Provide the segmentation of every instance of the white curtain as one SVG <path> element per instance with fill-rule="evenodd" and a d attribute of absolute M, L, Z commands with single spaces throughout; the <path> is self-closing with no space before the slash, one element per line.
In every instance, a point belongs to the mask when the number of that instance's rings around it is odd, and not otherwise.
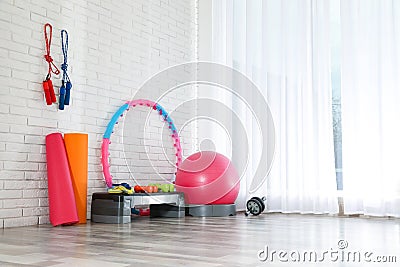
<path fill-rule="evenodd" d="M 379 216 L 400 216 L 400 119 L 400 1 L 394 0 L 365 0 L 359 1 L 347 0 L 341 2 L 342 58 L 342 108 L 344 197 L 345 213 L 352 214 L 363 214 Z"/>
<path fill-rule="evenodd" d="M 329 21 L 329 1 L 310 0 L 306 1 L 276 1 L 272 0 L 232 1 L 214 0 L 212 24 L 213 60 L 231 66 L 244 73 L 257 84 L 269 103 L 274 117 L 277 138 L 275 160 L 270 174 L 265 184 L 254 195 L 260 196 L 267 195 L 267 211 L 306 213 L 336 213 L 338 208 L 336 196 L 336 187 L 333 144 L 330 64 Z M 249 130 L 248 137 L 250 141 L 250 164 L 245 178 L 241 184 L 241 191 L 238 201 L 241 207 L 249 197 L 248 190 L 257 161 L 259 142 L 256 132 L 256 123 L 251 118 L 251 113 L 240 105 L 233 99 L 231 103 L 232 107 L 242 117 Z M 232 140 L 233 144 L 241 140 Z"/>

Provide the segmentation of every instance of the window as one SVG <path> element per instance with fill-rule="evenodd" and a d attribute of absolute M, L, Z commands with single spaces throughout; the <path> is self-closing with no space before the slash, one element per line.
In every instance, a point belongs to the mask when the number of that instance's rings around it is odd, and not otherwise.
<path fill-rule="evenodd" d="M 334 145 L 335 157 L 336 176 L 337 190 L 343 190 L 342 156 L 342 135 L 341 112 L 341 45 L 340 1 L 330 1 L 331 23 L 330 22 L 331 29 L 331 70 L 332 92 L 332 100 L 333 122 Z"/>

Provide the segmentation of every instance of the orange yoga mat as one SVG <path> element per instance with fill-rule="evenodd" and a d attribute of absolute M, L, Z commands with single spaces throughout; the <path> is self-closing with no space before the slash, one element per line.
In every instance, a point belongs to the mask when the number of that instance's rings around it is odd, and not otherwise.
<path fill-rule="evenodd" d="M 88 172 L 88 135 L 83 133 L 67 133 L 63 135 L 68 159 L 69 163 L 69 167 L 72 180 L 72 183 L 75 195 L 75 200 L 77 208 L 79 220 L 79 223 L 86 223 L 87 217 L 87 194 Z"/>

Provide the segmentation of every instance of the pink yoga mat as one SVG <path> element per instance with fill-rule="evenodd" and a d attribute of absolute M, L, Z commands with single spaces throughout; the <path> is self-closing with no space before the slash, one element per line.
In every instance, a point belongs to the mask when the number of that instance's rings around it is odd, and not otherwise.
<path fill-rule="evenodd" d="M 53 226 L 65 224 L 71 224 L 79 222 L 75 200 L 66 151 L 63 138 L 60 133 L 53 133 L 46 136 L 46 154 L 47 162 L 48 184 L 48 188 L 50 221 Z"/>

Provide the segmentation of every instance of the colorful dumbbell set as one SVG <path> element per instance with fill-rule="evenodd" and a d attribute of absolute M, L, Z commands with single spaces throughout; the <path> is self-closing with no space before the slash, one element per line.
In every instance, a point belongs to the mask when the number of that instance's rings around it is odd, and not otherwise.
<path fill-rule="evenodd" d="M 111 188 L 108 189 L 108 193 L 121 194 L 145 193 L 153 193 L 164 192 L 162 193 L 174 192 L 175 188 L 174 184 L 169 183 L 159 184 L 160 183 L 154 184 L 149 184 L 148 186 L 144 186 L 136 185 L 132 188 L 128 183 L 122 183 L 120 184 L 113 184 Z"/>

